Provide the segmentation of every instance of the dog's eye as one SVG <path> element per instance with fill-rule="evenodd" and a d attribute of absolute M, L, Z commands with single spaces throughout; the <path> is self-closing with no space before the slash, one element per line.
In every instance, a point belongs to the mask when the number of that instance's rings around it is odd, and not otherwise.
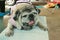
<path fill-rule="evenodd" d="M 34 14 L 37 14 L 35 11 Z"/>
<path fill-rule="evenodd" d="M 26 15 L 22 16 L 24 17 L 28 16 Z"/>

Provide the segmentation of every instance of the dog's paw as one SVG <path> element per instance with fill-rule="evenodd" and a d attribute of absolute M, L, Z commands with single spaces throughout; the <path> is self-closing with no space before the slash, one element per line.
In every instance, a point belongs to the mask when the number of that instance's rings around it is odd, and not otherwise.
<path fill-rule="evenodd" d="M 10 30 L 6 32 L 5 35 L 6 36 L 10 37 L 11 35 L 12 37 L 14 33 L 13 30 Z"/>
<path fill-rule="evenodd" d="M 48 31 L 48 28 L 43 28 L 44 31 Z"/>
<path fill-rule="evenodd" d="M 42 26 L 40 28 L 45 31 L 48 31 L 48 27 Z"/>
<path fill-rule="evenodd" d="M 48 27 L 42 26 L 44 27 L 40 27 L 45 31 L 48 31 Z"/>

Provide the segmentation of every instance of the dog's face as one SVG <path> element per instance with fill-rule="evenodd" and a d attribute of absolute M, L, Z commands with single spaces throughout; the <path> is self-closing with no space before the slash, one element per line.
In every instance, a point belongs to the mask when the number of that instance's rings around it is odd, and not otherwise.
<path fill-rule="evenodd" d="M 23 10 L 21 18 L 22 18 L 23 29 L 27 29 L 25 30 L 29 29 L 32 29 L 36 21 L 36 17 L 37 13 L 35 9 L 31 7 L 30 9 L 29 7 Z"/>
<path fill-rule="evenodd" d="M 34 6 L 31 6 L 30 4 L 23 7 L 25 8 L 22 9 L 18 9 L 15 14 L 14 20 L 17 21 L 18 20 L 21 25 L 22 23 L 21 28 L 22 29 L 27 30 L 32 29 L 35 24 L 37 19 L 38 11 Z M 40 13 L 40 10 L 39 11 Z"/>

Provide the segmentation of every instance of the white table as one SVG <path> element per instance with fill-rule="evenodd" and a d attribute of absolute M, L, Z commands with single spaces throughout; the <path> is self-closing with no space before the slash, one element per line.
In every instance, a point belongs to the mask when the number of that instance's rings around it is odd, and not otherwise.
<path fill-rule="evenodd" d="M 40 28 L 36 26 L 36 27 L 29 31 L 21 30 L 15 29 L 14 32 L 14 36 L 8 37 L 5 36 L 5 34 L 6 28 L 0 35 L 0 40 L 49 40 L 48 33 L 48 31 L 44 31 L 40 29 Z M 46 19 L 46 17 L 45 16 L 41 16 L 40 18 L 42 22 L 45 26 L 47 26 Z"/>

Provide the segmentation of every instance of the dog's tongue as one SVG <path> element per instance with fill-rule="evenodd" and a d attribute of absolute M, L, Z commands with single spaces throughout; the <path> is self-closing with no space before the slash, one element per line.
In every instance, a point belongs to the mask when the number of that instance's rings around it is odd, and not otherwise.
<path fill-rule="evenodd" d="M 34 21 L 31 21 L 27 24 L 32 25 L 34 24 Z"/>

